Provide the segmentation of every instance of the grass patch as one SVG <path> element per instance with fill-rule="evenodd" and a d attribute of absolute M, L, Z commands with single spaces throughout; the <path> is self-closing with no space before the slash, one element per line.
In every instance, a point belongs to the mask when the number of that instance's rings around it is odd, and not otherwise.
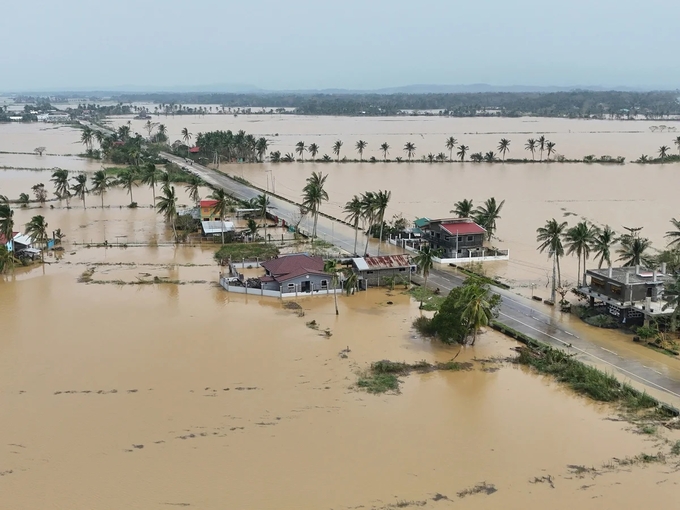
<path fill-rule="evenodd" d="M 493 484 L 488 484 L 487 482 L 483 482 L 471 487 L 458 492 L 457 494 L 459 498 L 465 498 L 466 496 L 478 494 L 483 493 L 487 495 L 490 495 L 498 491 Z"/>
<path fill-rule="evenodd" d="M 379 394 L 389 392 L 398 392 L 400 383 L 396 375 L 388 373 L 375 374 L 368 371 L 359 376 L 357 383 L 358 387 L 370 393 Z"/>
<path fill-rule="evenodd" d="M 221 246 L 213 257 L 220 263 L 225 263 L 229 260 L 239 262 L 243 260 L 252 261 L 257 259 L 261 260 L 265 260 L 273 258 L 279 254 L 279 249 L 274 243 L 229 243 Z"/>
<path fill-rule="evenodd" d="M 675 442 L 671 448 L 670 453 L 673 455 L 680 455 L 680 440 L 679 440 Z"/>
<path fill-rule="evenodd" d="M 403 362 L 398 362 L 387 360 L 381 360 L 371 364 L 369 368 L 359 373 L 359 377 L 356 383 L 357 387 L 376 394 L 390 392 L 399 393 L 399 387 L 400 383 L 399 376 L 406 376 L 414 372 L 421 373 L 426 373 L 439 370 L 446 371 L 458 371 L 471 370 L 473 366 L 471 363 L 450 361 L 442 363 L 437 363 L 433 364 L 423 360 L 410 364 Z"/>
<path fill-rule="evenodd" d="M 639 429 L 642 434 L 648 435 L 652 435 L 657 432 L 657 427 L 649 424 L 646 424 L 642 426 Z"/>
<path fill-rule="evenodd" d="M 438 311 L 447 296 L 435 294 L 432 290 L 423 286 L 413 286 L 408 292 L 415 300 L 422 303 L 422 309 L 428 311 Z"/>
<path fill-rule="evenodd" d="M 77 281 L 80 283 L 89 283 L 91 282 L 93 278 L 92 278 L 95 271 L 95 267 L 91 267 L 82 272 Z"/>
<path fill-rule="evenodd" d="M 620 326 L 618 322 L 613 316 L 606 314 L 599 314 L 594 316 L 586 317 L 582 320 L 591 326 L 609 329 L 616 329 Z"/>

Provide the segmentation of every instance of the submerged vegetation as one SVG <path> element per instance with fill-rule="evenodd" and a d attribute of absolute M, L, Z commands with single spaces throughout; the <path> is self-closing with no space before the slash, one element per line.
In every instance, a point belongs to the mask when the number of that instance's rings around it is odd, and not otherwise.
<path fill-rule="evenodd" d="M 452 360 L 448 362 L 432 364 L 424 360 L 411 364 L 403 362 L 396 362 L 388 360 L 381 360 L 370 364 L 369 368 L 359 373 L 359 377 L 356 384 L 358 388 L 362 389 L 370 393 L 381 394 L 379 393 L 393 392 L 398 393 L 400 383 L 399 376 L 406 376 L 413 372 L 420 373 L 425 373 L 439 370 L 450 371 L 455 371 L 468 370 L 472 369 L 472 363 L 462 363 Z"/>
<path fill-rule="evenodd" d="M 278 256 L 279 250 L 274 243 L 254 242 L 252 243 L 229 243 L 222 246 L 218 249 L 214 256 L 215 260 L 223 266 L 230 260 L 236 261 L 247 260 L 245 261 L 265 260 Z"/>

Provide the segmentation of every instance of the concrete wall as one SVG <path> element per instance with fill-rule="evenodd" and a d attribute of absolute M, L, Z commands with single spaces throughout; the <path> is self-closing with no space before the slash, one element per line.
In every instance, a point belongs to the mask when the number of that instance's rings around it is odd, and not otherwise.
<path fill-rule="evenodd" d="M 357 275 L 365 281 L 361 288 L 365 288 L 365 285 L 371 286 L 386 285 L 387 283 L 386 279 L 395 278 L 393 277 L 403 278 L 407 283 L 410 279 L 410 268 L 401 268 L 403 271 L 398 268 L 388 268 L 390 269 L 357 271 Z"/>
<path fill-rule="evenodd" d="M 647 296 L 647 289 L 651 287 L 652 291 L 651 296 L 653 300 L 658 299 L 663 289 L 663 285 L 658 283 L 656 284 L 644 284 L 626 285 L 614 280 L 612 280 L 605 276 L 587 274 L 591 277 L 590 284 L 591 291 L 611 299 L 621 302 L 637 302 L 644 301 Z M 603 282 L 603 286 L 593 285 L 593 278 Z"/>
<path fill-rule="evenodd" d="M 309 296 L 312 295 L 325 295 L 342 294 L 343 288 L 323 290 L 316 290 L 312 293 L 281 292 L 277 290 L 268 290 L 263 288 L 259 289 L 253 288 L 248 288 L 231 284 L 231 286 L 228 278 L 220 278 L 220 285 L 229 292 L 248 295 L 269 297 L 278 298 L 289 298 Z"/>

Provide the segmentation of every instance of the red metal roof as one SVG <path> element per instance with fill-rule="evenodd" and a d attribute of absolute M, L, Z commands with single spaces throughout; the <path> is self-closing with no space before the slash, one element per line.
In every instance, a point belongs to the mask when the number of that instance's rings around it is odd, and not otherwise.
<path fill-rule="evenodd" d="M 200 207 L 204 208 L 208 208 L 213 207 L 219 202 L 217 200 L 207 199 L 205 200 L 201 200 L 200 203 Z"/>
<path fill-rule="evenodd" d="M 307 274 L 319 274 L 324 275 L 328 274 L 323 271 L 324 267 L 324 262 L 322 258 L 305 254 L 293 254 L 281 256 L 276 259 L 272 259 L 262 263 L 262 267 L 268 271 L 273 279 L 280 282 L 284 281 Z"/>
<path fill-rule="evenodd" d="M 200 150 L 200 148 L 196 146 L 197 147 L 191 147 L 189 150 L 190 153 L 198 153 Z"/>
<path fill-rule="evenodd" d="M 365 257 L 363 258 L 369 269 L 381 269 L 398 268 L 409 267 L 411 264 L 409 255 L 391 255 L 389 256 L 383 256 Z"/>
<path fill-rule="evenodd" d="M 486 233 L 486 230 L 474 222 L 472 221 L 454 221 L 452 222 L 442 223 L 441 228 L 446 231 L 452 235 L 459 235 L 482 234 Z"/>
<path fill-rule="evenodd" d="M 5 238 L 4 234 L 0 233 L 0 245 L 5 245 L 10 241 Z M 13 232 L 12 234 L 12 238 L 16 237 L 19 233 L 20 232 Z"/>

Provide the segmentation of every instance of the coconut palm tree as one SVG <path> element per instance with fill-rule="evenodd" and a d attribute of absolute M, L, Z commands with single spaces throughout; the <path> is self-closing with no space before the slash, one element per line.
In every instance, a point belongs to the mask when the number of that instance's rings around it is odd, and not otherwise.
<path fill-rule="evenodd" d="M 156 204 L 156 200 L 155 187 L 158 181 L 159 173 L 157 169 L 155 164 L 148 162 L 144 167 L 141 177 L 141 183 L 151 186 L 153 198 L 153 203 Z"/>
<path fill-rule="evenodd" d="M 163 215 L 165 220 L 171 224 L 175 241 L 176 244 L 178 241 L 178 237 L 176 228 L 177 210 L 177 198 L 174 186 L 163 186 L 161 189 L 161 195 L 156 200 L 155 206 L 158 213 Z"/>
<path fill-rule="evenodd" d="M 354 271 L 350 271 L 345 274 L 344 287 L 347 296 L 349 296 L 353 293 L 356 288 L 358 284 L 358 275 Z"/>
<path fill-rule="evenodd" d="M 337 140 L 334 144 L 332 150 L 333 152 L 336 156 L 336 161 L 339 161 L 340 154 L 343 143 L 341 140 Z"/>
<path fill-rule="evenodd" d="M 667 156 L 667 154 L 670 149 L 670 147 L 663 145 L 659 148 L 659 149 L 658 153 L 662 162 L 662 164 Z"/>
<path fill-rule="evenodd" d="M 189 132 L 188 128 L 184 127 L 181 131 L 182 138 L 187 146 L 188 147 L 189 147 L 193 134 Z"/>
<path fill-rule="evenodd" d="M 385 142 L 380 146 L 380 150 L 382 151 L 384 159 L 384 161 L 386 161 L 388 153 L 389 153 L 390 146 L 389 145 L 387 142 Z"/>
<path fill-rule="evenodd" d="M 465 156 L 469 150 L 469 146 L 464 145 L 460 145 L 458 148 L 457 155 L 460 159 L 462 163 L 465 159 Z"/>
<path fill-rule="evenodd" d="M 336 268 L 338 262 L 334 260 L 328 260 L 324 262 L 324 267 L 323 272 L 331 274 L 331 285 L 333 289 L 334 293 L 335 313 L 339 315 L 337 300 L 337 295 L 336 290 L 338 286 L 339 278 L 338 272 Z"/>
<path fill-rule="evenodd" d="M 109 187 L 111 186 L 111 179 L 104 170 L 100 170 L 95 172 L 92 178 L 92 187 L 91 191 L 101 197 L 101 207 L 104 208 L 104 195 Z"/>
<path fill-rule="evenodd" d="M 554 149 L 556 145 L 557 144 L 551 141 L 548 141 L 546 144 L 547 153 L 547 157 L 549 161 L 550 159 L 551 154 L 555 152 Z"/>
<path fill-rule="evenodd" d="M 197 206 L 200 200 L 199 189 L 203 182 L 198 176 L 192 174 L 188 177 L 187 182 L 185 186 L 185 191 L 188 193 L 189 197 L 194 203 Z"/>
<path fill-rule="evenodd" d="M 324 175 L 320 172 L 313 172 L 311 176 L 306 180 L 306 184 L 303 189 L 303 201 L 302 205 L 313 215 L 313 226 L 312 239 L 316 238 L 318 218 L 319 212 L 322 202 L 329 200 L 328 194 L 325 190 L 324 187 L 328 174 Z"/>
<path fill-rule="evenodd" d="M 538 148 L 540 152 L 540 161 L 542 161 L 542 159 L 543 153 L 545 149 L 546 141 L 547 141 L 544 135 L 542 135 L 538 138 L 537 142 Z"/>
<path fill-rule="evenodd" d="M 411 142 L 407 142 L 405 145 L 403 150 L 407 153 L 408 160 L 411 161 L 411 160 L 415 153 L 416 149 L 416 148 L 415 144 Z"/>
<path fill-rule="evenodd" d="M 91 150 L 94 134 L 93 130 L 89 127 L 85 126 L 81 134 L 81 142 L 85 145 L 88 150 Z"/>
<path fill-rule="evenodd" d="M 470 218 L 473 213 L 473 200 L 463 199 L 463 200 L 456 202 L 454 206 L 454 210 L 451 210 L 450 213 L 454 213 L 459 218 Z"/>
<path fill-rule="evenodd" d="M 485 153 L 483 159 L 487 162 L 492 163 L 498 159 L 493 151 L 488 151 L 490 152 Z"/>
<path fill-rule="evenodd" d="M 10 207 L 6 197 L 0 197 L 0 233 L 5 239 L 8 242 L 13 239 L 14 229 L 14 222 L 13 218 L 14 212 Z M 13 258 L 9 252 L 7 253 L 5 263 L 13 264 Z M 0 245 L 0 250 L 6 249 L 4 245 Z"/>
<path fill-rule="evenodd" d="M 253 241 L 255 241 L 256 236 L 259 228 L 257 223 L 253 218 L 249 218 L 247 222 L 247 228 Z"/>
<path fill-rule="evenodd" d="M 135 173 L 129 169 L 126 169 L 119 174 L 118 179 L 119 183 L 125 188 L 130 196 L 131 202 L 131 206 L 134 202 L 132 188 L 138 186 L 137 181 L 136 182 L 137 177 Z"/>
<path fill-rule="evenodd" d="M 626 234 L 620 238 L 621 246 L 616 252 L 620 257 L 616 260 L 623 262 L 623 267 L 629 267 L 639 265 L 651 265 L 653 261 L 651 257 L 646 253 L 651 246 L 651 242 L 649 239 L 640 237 L 637 235 Z"/>
<path fill-rule="evenodd" d="M 311 159 L 314 160 L 319 151 L 319 146 L 315 143 L 311 143 L 313 144 L 310 144 L 307 150 L 310 154 L 311 155 Z"/>
<path fill-rule="evenodd" d="M 45 220 L 44 216 L 40 215 L 32 217 L 30 221 L 25 226 L 26 234 L 30 237 L 31 241 L 36 243 L 44 248 L 41 251 L 41 259 L 44 263 L 44 250 L 47 245 L 48 236 L 47 232 L 48 224 Z"/>
<path fill-rule="evenodd" d="M 466 285 L 461 298 L 461 302 L 465 304 L 461 314 L 461 321 L 465 324 L 472 335 L 472 340 L 470 345 L 474 346 L 478 332 L 481 328 L 490 324 L 495 314 L 494 310 L 498 307 L 498 298 L 493 299 L 487 287 L 481 284 L 476 284 L 472 283 Z"/>
<path fill-rule="evenodd" d="M 590 225 L 585 221 L 581 221 L 573 227 L 569 228 L 565 234 L 564 239 L 567 251 L 567 255 L 576 254 L 578 258 L 578 277 L 576 281 L 585 285 L 585 281 L 586 263 L 589 256 L 597 234 L 597 230 L 594 226 Z M 581 272 L 581 258 L 583 258 L 583 272 Z"/>
<path fill-rule="evenodd" d="M 352 199 L 346 203 L 343 210 L 346 214 L 346 221 L 353 225 L 355 232 L 354 250 L 353 253 L 356 257 L 357 253 L 358 227 L 359 223 L 363 216 L 363 207 L 361 198 L 355 194 Z"/>
<path fill-rule="evenodd" d="M 263 161 L 264 157 L 269 146 L 269 143 L 267 139 L 263 137 L 261 137 L 257 140 L 256 147 L 256 152 L 261 163 Z"/>
<path fill-rule="evenodd" d="M 219 218 L 221 229 L 221 235 L 222 245 L 225 242 L 224 237 L 225 232 L 224 229 L 224 219 L 228 212 L 230 205 L 230 198 L 227 194 L 224 189 L 220 188 L 213 191 L 210 198 L 216 201 L 212 209 L 213 214 Z"/>
<path fill-rule="evenodd" d="M 675 138 L 673 143 L 675 144 L 678 149 L 679 155 L 680 153 L 680 136 L 679 136 Z"/>
<path fill-rule="evenodd" d="M 496 230 L 496 221 L 501 219 L 500 213 L 506 200 L 502 200 L 499 204 L 495 201 L 497 200 L 493 197 L 486 200 L 482 206 L 478 206 L 473 215 L 476 222 L 483 227 L 486 231 L 487 240 L 490 241 Z"/>
<path fill-rule="evenodd" d="M 673 308 L 673 312 L 671 316 L 671 322 L 670 327 L 671 331 L 676 331 L 677 318 L 680 314 L 680 275 L 678 275 L 670 285 L 664 285 L 663 298 L 666 303 L 663 305 L 662 310 L 665 310 L 669 308 Z"/>
<path fill-rule="evenodd" d="M 504 162 L 506 154 L 509 150 L 510 140 L 506 139 L 507 138 L 502 138 L 499 143 L 498 148 L 499 152 L 502 154 L 503 160 Z"/>
<path fill-rule="evenodd" d="M 86 209 L 85 196 L 88 192 L 87 183 L 87 176 L 84 172 L 75 176 L 75 184 L 71 188 L 75 196 L 82 200 L 84 209 Z"/>
<path fill-rule="evenodd" d="M 106 137 L 102 131 L 97 130 L 92 134 L 94 134 L 94 138 L 97 142 L 100 147 L 100 149 Z"/>
<path fill-rule="evenodd" d="M 598 268 L 601 268 L 604 262 L 606 262 L 608 266 L 611 266 L 611 247 L 618 241 L 618 237 L 614 231 L 607 225 L 605 225 L 604 229 L 597 229 L 591 247 L 596 259 L 599 259 Z"/>
<path fill-rule="evenodd" d="M 457 139 L 452 136 L 451 136 L 446 139 L 446 144 L 445 142 L 446 147 L 449 151 L 450 152 L 449 161 L 452 161 L 452 153 L 454 148 L 456 147 Z"/>
<path fill-rule="evenodd" d="M 673 218 L 670 221 L 675 229 L 676 230 L 667 231 L 664 237 L 669 238 L 668 247 L 674 247 L 680 245 L 680 220 Z"/>
<path fill-rule="evenodd" d="M 306 145 L 305 145 L 304 141 L 299 141 L 296 145 L 295 151 L 301 158 L 304 163 L 304 153 L 306 149 Z"/>
<path fill-rule="evenodd" d="M 376 217 L 376 201 L 374 192 L 369 191 L 364 193 L 361 195 L 362 213 L 363 218 L 367 225 L 366 234 L 366 243 L 364 253 L 368 253 L 368 247 L 373 225 Z"/>
<path fill-rule="evenodd" d="M 532 160 L 535 160 L 536 140 L 532 138 L 530 138 L 525 145 L 525 150 L 529 150 L 531 152 L 532 156 Z"/>
<path fill-rule="evenodd" d="M 360 161 L 363 161 L 363 153 L 367 145 L 367 141 L 360 140 L 356 143 L 355 147 L 360 156 Z"/>
<path fill-rule="evenodd" d="M 63 169 L 58 169 L 53 172 L 51 179 L 55 186 L 55 193 L 60 200 L 66 198 L 67 203 L 67 207 L 69 207 L 70 189 L 69 182 L 69 178 L 68 171 Z"/>
<path fill-rule="evenodd" d="M 260 216 L 263 220 L 264 226 L 264 234 L 265 244 L 267 241 L 267 210 L 270 204 L 269 198 L 268 198 L 266 192 L 256 198 L 255 207 L 258 211 Z"/>
<path fill-rule="evenodd" d="M 380 254 L 380 248 L 383 238 L 384 217 L 386 209 L 388 205 L 391 198 L 391 191 L 384 191 L 380 190 L 374 196 L 375 200 L 374 204 L 376 215 L 380 225 L 379 241 L 378 246 L 378 257 Z"/>
<path fill-rule="evenodd" d="M 537 228 L 537 242 L 540 243 L 538 249 L 542 254 L 547 249 L 549 257 L 553 259 L 553 272 L 551 296 L 551 300 L 554 304 L 556 297 L 556 286 L 561 286 L 561 273 L 559 265 L 559 261 L 560 257 L 564 256 L 564 248 L 562 242 L 563 237 L 568 224 L 566 222 L 558 223 L 554 218 L 546 222 L 545 226 Z M 557 282 L 556 279 L 556 270 L 557 272 Z"/>
<path fill-rule="evenodd" d="M 167 128 L 164 123 L 163 125 L 162 123 L 158 125 L 157 134 L 161 137 L 165 139 L 167 139 Z"/>
<path fill-rule="evenodd" d="M 440 250 L 434 249 L 429 245 L 422 246 L 420 250 L 413 260 L 418 267 L 422 274 L 424 279 L 424 288 L 427 288 L 427 283 L 430 271 L 433 267 L 435 258 L 439 258 L 441 254 Z M 420 308 L 423 308 L 423 300 L 421 296 Z"/>

